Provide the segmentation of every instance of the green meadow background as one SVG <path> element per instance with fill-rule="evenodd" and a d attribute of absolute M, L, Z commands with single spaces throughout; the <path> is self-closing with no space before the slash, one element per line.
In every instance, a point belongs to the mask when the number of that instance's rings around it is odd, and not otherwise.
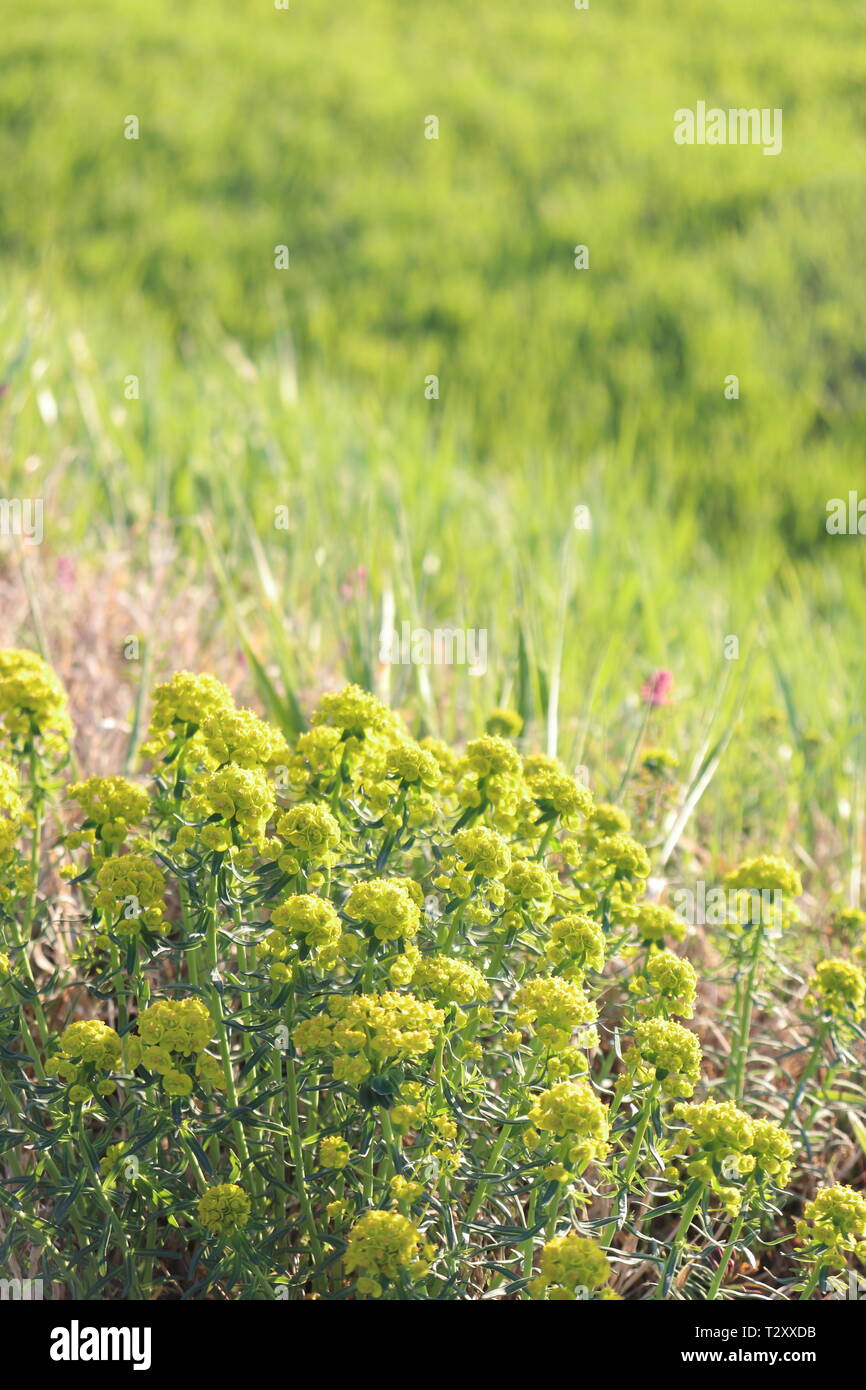
<path fill-rule="evenodd" d="M 741 842 L 801 847 L 804 864 L 824 853 L 833 891 L 857 897 L 862 800 L 866 538 L 826 534 L 826 501 L 866 486 L 863 228 L 866 223 L 866 5 L 860 0 L 593 0 L 587 12 L 564 0 L 292 2 L 287 12 L 267 0 L 94 0 L 82 9 L 57 0 L 4 1 L 0 85 L 0 457 L 5 495 L 44 498 L 46 535 L 38 566 L 75 556 L 80 576 L 120 552 L 145 577 L 167 535 L 175 548 L 178 592 L 194 580 L 214 586 L 212 616 L 244 649 L 262 702 L 290 728 L 320 685 L 347 676 L 383 690 L 423 727 L 454 736 L 476 728 L 493 703 L 513 702 L 528 721 L 527 740 L 588 766 L 604 790 L 641 722 L 640 686 L 656 666 L 674 672 L 674 704 L 655 713 L 647 736 L 679 753 L 684 815 L 699 804 L 707 844 L 728 854 Z M 456 668 L 377 669 L 378 630 L 402 623 L 487 629 L 490 662 L 483 678 Z M 783 108 L 784 149 L 676 147 L 673 111 L 696 104 Z M 573 527 L 574 507 L 589 507 L 591 529 Z M 573 268 L 577 244 L 589 246 L 589 270 Z M 276 246 L 289 247 L 290 269 L 274 268 Z M 728 375 L 739 376 L 740 400 L 724 398 Z M 127 116 L 139 118 L 140 139 L 123 138 Z M 425 377 L 437 375 L 440 399 L 425 399 Z M 427 116 L 439 118 L 439 140 L 424 139 Z M 724 658 L 728 635 L 739 638 L 739 659 Z M 6 542 L 0 560 L 11 574 L 17 559 Z M 145 635 L 159 649 L 159 614 Z"/>

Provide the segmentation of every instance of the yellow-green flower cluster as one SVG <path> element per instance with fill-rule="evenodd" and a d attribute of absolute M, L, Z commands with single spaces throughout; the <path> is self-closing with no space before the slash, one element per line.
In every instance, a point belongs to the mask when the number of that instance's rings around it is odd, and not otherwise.
<path fill-rule="evenodd" d="M 347 916 L 373 934 L 380 942 L 414 937 L 417 933 L 420 920 L 419 906 L 413 891 L 416 886 L 409 881 L 373 879 L 354 886 L 348 896 L 344 909 Z"/>
<path fill-rule="evenodd" d="M 251 1213 L 251 1204 L 248 1196 L 239 1185 L 232 1183 L 223 1183 L 207 1188 L 200 1198 L 198 1205 L 198 1220 L 211 1233 L 222 1236 L 229 1236 L 243 1229 L 248 1223 Z"/>
<path fill-rule="evenodd" d="M 404 741 L 397 744 L 388 751 L 386 758 L 386 770 L 387 774 L 406 786 L 415 786 L 436 787 L 440 776 L 439 765 L 433 754 L 419 744 L 411 741 Z"/>
<path fill-rule="evenodd" d="M 584 1301 L 592 1298 L 596 1291 L 610 1279 L 611 1269 L 606 1256 L 592 1240 L 582 1237 L 575 1232 L 551 1238 L 543 1245 L 540 1261 L 540 1273 L 529 1285 L 532 1298 L 553 1301 Z"/>
<path fill-rule="evenodd" d="M 276 811 L 274 792 L 261 768 L 242 768 L 231 764 L 216 771 L 199 774 L 193 781 L 191 794 L 185 804 L 186 819 L 201 822 L 198 827 L 184 826 L 177 836 L 178 848 L 188 848 L 198 839 L 207 849 L 225 853 L 233 844 L 265 846 L 267 825 Z"/>
<path fill-rule="evenodd" d="M 467 961 L 439 954 L 420 956 L 412 972 L 412 982 L 415 988 L 427 993 L 441 1006 L 455 1005 L 466 1006 L 484 1001 L 490 997 L 490 985 L 481 971 Z"/>
<path fill-rule="evenodd" d="M 636 905 L 632 914 L 632 921 L 641 943 L 662 946 L 667 936 L 675 942 L 681 942 L 685 937 L 687 928 L 685 924 L 672 908 L 664 904 L 645 902 Z"/>
<path fill-rule="evenodd" d="M 655 1018 L 645 1020 L 637 1024 L 634 1030 L 634 1045 L 625 1056 L 630 1072 L 639 1082 L 659 1082 L 661 1094 L 677 1097 L 688 1097 L 693 1093 L 700 1077 L 702 1053 L 697 1036 L 681 1025 L 670 1020 Z"/>
<path fill-rule="evenodd" d="M 453 897 L 463 900 L 473 897 L 473 917 L 480 922 L 489 921 L 492 914 L 486 904 L 501 907 L 505 901 L 506 892 L 502 881 L 512 866 L 512 854 L 507 841 L 498 832 L 481 826 L 461 830 L 454 835 L 451 844 L 442 856 L 434 884 Z"/>
<path fill-rule="evenodd" d="M 679 765 L 679 758 L 673 751 L 662 748 L 652 747 L 643 750 L 640 757 L 640 768 L 652 777 L 664 777 L 674 772 Z"/>
<path fill-rule="evenodd" d="M 77 802 L 84 814 L 83 834 L 69 836 L 66 841 L 72 848 L 89 838 L 87 831 L 91 831 L 93 838 L 109 846 L 120 845 L 127 837 L 131 827 L 139 825 L 146 818 L 150 805 L 150 799 L 146 791 L 127 779 L 119 776 L 93 777 L 71 784 L 68 789 L 69 796 Z"/>
<path fill-rule="evenodd" d="M 338 1170 L 344 1169 L 348 1164 L 351 1158 L 351 1147 L 340 1135 L 327 1135 L 321 1141 L 319 1147 L 319 1159 L 322 1166 Z"/>
<path fill-rule="evenodd" d="M 452 843 L 455 856 L 469 876 L 495 880 L 504 878 L 512 866 L 512 854 L 507 841 L 497 832 L 481 826 L 457 831 Z"/>
<path fill-rule="evenodd" d="M 5 854 L 13 849 L 24 820 L 25 810 L 23 801 L 19 793 L 19 778 L 15 767 L 5 762 L 0 762 L 0 854 Z"/>
<path fill-rule="evenodd" d="M 616 879 L 644 880 L 650 873 L 650 864 L 646 851 L 640 843 L 632 837 L 623 833 L 615 833 L 599 840 L 594 849 L 594 860 L 604 869 L 612 869 Z"/>
<path fill-rule="evenodd" d="M 493 777 L 520 777 L 522 770 L 521 759 L 513 745 L 507 740 L 497 736 L 485 735 L 468 743 L 463 763 L 483 781 Z"/>
<path fill-rule="evenodd" d="M 573 1164 L 601 1161 L 606 1157 L 609 1146 L 609 1123 L 606 1107 L 588 1083 L 582 1080 L 565 1080 L 541 1092 L 535 1098 L 528 1114 L 530 1128 L 525 1138 L 531 1146 L 537 1139 L 537 1131 L 549 1133 L 565 1141 L 569 1160 Z"/>
<path fill-rule="evenodd" d="M 584 843 L 591 846 L 599 840 L 618 833 L 628 834 L 631 828 L 631 820 L 625 809 L 610 803 L 600 802 L 594 804 L 588 815 L 581 837 Z"/>
<path fill-rule="evenodd" d="M 201 1000 L 191 997 L 180 1000 L 161 1000 L 144 1009 L 138 1018 L 138 1037 L 128 1040 L 126 1049 L 128 1062 L 134 1067 L 141 1063 L 149 1070 L 160 1075 L 164 1089 L 170 1095 L 185 1096 L 190 1094 L 196 1081 L 206 1089 L 218 1089 L 225 1083 L 219 1062 L 205 1051 L 213 1033 L 213 1019 Z"/>
<path fill-rule="evenodd" d="M 866 912 L 856 907 L 844 907 L 835 913 L 831 925 L 832 931 L 848 934 L 854 932 L 862 932 L 866 927 Z"/>
<path fill-rule="evenodd" d="M 143 927 L 156 931 L 162 926 L 164 915 L 165 874 L 155 862 L 146 855 L 131 853 L 114 858 L 104 859 L 96 874 L 97 890 L 93 902 L 109 928 L 119 935 L 130 937 L 137 935 Z"/>
<path fill-rule="evenodd" d="M 337 860 L 336 852 L 340 845 L 341 835 L 339 824 L 326 806 L 319 803 L 306 803 L 293 806 L 279 816 L 276 823 L 276 833 L 290 848 L 278 857 L 278 863 L 287 873 L 295 874 L 303 867 L 331 867 Z"/>
<path fill-rule="evenodd" d="M 726 875 L 725 882 L 730 887 L 756 891 L 779 891 L 793 898 L 801 895 L 803 891 L 800 875 L 782 857 L 770 855 L 761 855 L 744 861 Z"/>
<path fill-rule="evenodd" d="M 521 985 L 514 996 L 515 1020 L 518 1028 L 533 1028 L 539 1039 L 548 1049 L 558 1049 L 568 1046 L 575 1029 L 581 1029 L 580 1045 L 587 1048 L 597 1045 L 598 1037 L 594 1025 L 597 1019 L 597 1009 L 575 982 L 560 977 L 552 976 L 532 979 Z"/>
<path fill-rule="evenodd" d="M 287 897 L 272 910 L 271 921 L 275 929 L 267 937 L 264 948 L 278 963 L 270 968 L 272 978 L 283 981 L 291 975 L 285 964 L 299 945 L 315 954 L 320 964 L 327 968 L 335 962 L 342 932 L 340 919 L 332 902 L 306 893 Z"/>
<path fill-rule="evenodd" d="M 428 735 L 420 740 L 420 746 L 431 753 L 438 765 L 440 777 L 438 790 L 440 797 L 446 798 L 456 795 L 456 783 L 460 768 L 460 755 L 449 745 L 442 740 Z"/>
<path fill-rule="evenodd" d="M 560 819 L 566 827 L 574 826 L 592 810 L 592 794 L 582 783 L 567 774 L 563 766 L 554 760 L 538 754 L 525 759 L 523 766 L 529 793 L 543 821 Z"/>
<path fill-rule="evenodd" d="M 666 950 L 650 952 L 643 972 L 633 977 L 628 986 L 629 992 L 637 998 L 637 1013 L 644 1017 L 668 1018 L 675 1016 L 690 1018 L 694 1016 L 696 999 L 697 974 L 690 962 Z"/>
<path fill-rule="evenodd" d="M 524 721 L 518 712 L 508 707 L 497 707 L 491 711 L 485 722 L 485 731 L 489 734 L 503 737 L 507 739 L 516 739 L 522 731 Z"/>
<path fill-rule="evenodd" d="M 371 736 L 383 736 L 397 738 L 404 736 L 397 715 L 373 695 L 354 684 L 349 684 L 338 692 L 329 692 L 323 695 L 309 722 L 314 726 L 324 726 L 336 730 L 343 741 L 352 740 L 361 741 Z"/>
<path fill-rule="evenodd" d="M 372 1063 L 420 1057 L 432 1051 L 438 1034 L 444 1026 L 445 1014 L 433 1005 L 412 995 L 388 991 L 375 995 L 336 996 L 329 1000 L 326 1011 L 298 1024 L 294 1031 L 294 1042 L 305 1052 L 333 1056 L 332 1071 L 336 1079 L 355 1084 L 365 1079 L 372 1071 Z"/>
<path fill-rule="evenodd" d="M 797 1233 L 823 1267 L 845 1268 L 848 1253 L 854 1254 L 862 1263 L 866 1263 L 866 1195 L 841 1183 L 819 1190 L 814 1199 L 805 1205 L 802 1219 L 797 1226 Z"/>
<path fill-rule="evenodd" d="M 148 739 L 141 751 L 155 757 L 177 740 L 187 740 L 193 737 L 208 716 L 234 707 L 234 700 L 226 686 L 212 676 L 181 671 L 174 674 L 168 682 L 157 685 L 153 693 L 153 704 Z"/>
<path fill-rule="evenodd" d="M 592 911 L 603 905 L 610 922 L 625 927 L 634 921 L 636 899 L 643 890 L 650 871 L 650 864 L 646 852 L 639 842 L 625 832 L 617 832 L 597 837 L 592 833 L 586 844 L 586 853 L 581 859 L 566 845 L 566 859 L 574 866 L 579 900 L 585 909 Z"/>
<path fill-rule="evenodd" d="M 548 939 L 544 947 L 545 958 L 567 978 L 581 979 L 589 970 L 599 972 L 603 969 L 605 961 L 605 938 L 602 926 L 586 915 L 570 913 L 550 923 Z"/>
<path fill-rule="evenodd" d="M 268 768 L 287 764 L 289 750 L 283 735 L 248 709 L 227 705 L 211 710 L 202 720 L 196 743 L 204 749 L 208 760 L 218 768 L 231 763 L 244 768 Z"/>
<path fill-rule="evenodd" d="M 119 1037 L 115 1031 L 99 1020 L 83 1020 L 74 1022 L 68 1026 L 60 1036 L 60 1047 L 65 1056 L 73 1060 L 92 1065 L 102 1070 L 113 1070 L 120 1060 L 121 1046 Z"/>
<path fill-rule="evenodd" d="M 58 677 L 42 658 L 32 651 L 20 649 L 0 649 L 0 727 L 16 752 L 22 753 L 40 745 L 48 752 L 61 756 L 67 752 L 72 733 L 65 692 Z"/>
<path fill-rule="evenodd" d="M 818 962 L 806 1002 L 823 1012 L 836 1018 L 856 1022 L 863 1016 L 866 1003 L 866 977 L 862 968 L 853 962 L 842 959 L 833 958 Z"/>
<path fill-rule="evenodd" d="M 787 1133 L 772 1121 L 753 1118 L 731 1102 L 706 1102 L 678 1105 L 675 1115 L 684 1122 L 685 1130 L 678 1136 L 682 1150 L 692 1152 L 685 1168 L 690 1178 L 698 1179 L 717 1194 L 728 1212 L 734 1216 L 748 1198 L 750 1185 L 770 1182 L 783 1188 L 790 1177 L 793 1144 Z"/>
<path fill-rule="evenodd" d="M 405 1276 L 411 1279 L 422 1278 L 429 1265 L 422 1257 L 422 1241 L 418 1228 L 410 1219 L 398 1212 L 376 1210 L 365 1213 L 357 1220 L 351 1230 L 343 1263 L 347 1272 L 361 1274 L 355 1285 L 359 1294 L 377 1298 L 382 1292 L 381 1280 L 394 1282 Z M 426 1246 L 423 1254 L 429 1254 Z"/>
<path fill-rule="evenodd" d="M 485 735 L 469 742 L 459 766 L 458 779 L 458 795 L 462 805 L 480 810 L 490 806 L 494 823 L 507 828 L 515 824 L 528 795 L 528 789 L 523 775 L 522 760 L 513 745 L 505 739 L 492 735 Z"/>
<path fill-rule="evenodd" d="M 24 826 L 32 823 L 32 818 L 27 811 L 18 790 L 19 782 L 17 771 L 11 764 L 0 762 L 0 904 L 11 903 L 17 895 L 32 892 L 32 877 L 30 869 L 18 847 L 18 839 Z"/>
<path fill-rule="evenodd" d="M 743 926 L 765 925 L 768 912 L 767 895 L 780 895 L 779 911 L 773 911 L 773 920 L 783 927 L 796 920 L 796 908 L 792 900 L 802 895 L 803 887 L 799 873 L 780 856 L 762 855 L 744 861 L 725 876 L 725 885 L 738 891 L 734 923 Z"/>
<path fill-rule="evenodd" d="M 538 862 L 527 860 L 516 860 L 504 878 L 504 884 L 506 891 L 504 925 L 518 927 L 523 919 L 535 925 L 542 925 L 553 911 L 553 900 L 558 885 L 553 875 Z"/>
<path fill-rule="evenodd" d="M 115 1031 L 99 1020 L 77 1020 L 64 1030 L 59 1039 L 59 1052 L 47 1060 L 45 1066 L 46 1073 L 69 1085 L 69 1099 L 74 1103 L 82 1103 L 94 1097 L 112 1094 L 116 1084 L 104 1077 L 100 1079 L 97 1074 L 118 1070 L 121 1059 L 121 1040 Z"/>

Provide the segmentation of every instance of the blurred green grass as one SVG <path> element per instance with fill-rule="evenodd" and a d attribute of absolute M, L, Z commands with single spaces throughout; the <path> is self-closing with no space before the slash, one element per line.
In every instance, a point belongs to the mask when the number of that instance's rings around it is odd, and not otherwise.
<path fill-rule="evenodd" d="M 1 450 L 8 494 L 44 496 L 50 553 L 129 549 L 146 569 L 155 528 L 170 530 L 180 554 L 220 573 L 225 621 L 239 624 L 262 659 L 261 683 L 301 691 L 340 671 L 375 685 L 378 624 L 392 600 L 396 623 L 488 629 L 489 672 L 398 668 L 389 692 L 448 733 L 471 726 L 495 700 L 509 698 L 563 755 L 605 766 L 640 713 L 631 702 L 652 664 L 675 671 L 679 704 L 659 724 L 687 761 L 737 729 L 713 782 L 714 842 L 818 835 L 813 808 L 832 821 L 861 772 L 865 563 L 861 538 L 826 535 L 825 503 L 862 481 L 865 284 L 858 265 L 866 204 L 863 3 L 781 0 L 769 11 L 742 0 L 625 0 L 576 13 L 565 1 L 472 8 L 447 0 L 409 10 L 392 0 L 275 9 L 265 0 L 133 7 L 97 0 L 84 13 L 52 0 L 6 10 L 0 88 L 0 249 L 3 261 Z M 672 141 L 673 111 L 698 101 L 784 109 L 784 153 L 774 160 L 755 148 L 679 148 Z M 740 636 L 740 662 L 723 661 L 723 638 Z M 575 531 L 571 510 L 589 506 L 592 530 Z M 590 246 L 590 270 L 572 268 L 575 244 Z M 274 269 L 274 246 L 289 245 L 291 269 Z M 741 400 L 724 399 L 728 374 L 740 376 Z M 424 399 L 427 375 L 440 376 L 440 400 Z M 140 140 L 122 138 L 128 114 L 140 119 Z M 440 140 L 423 139 L 428 114 L 440 118 Z M 129 374 L 140 378 L 140 400 L 123 395 Z M 288 507 L 289 530 L 273 526 L 278 506 Z"/>

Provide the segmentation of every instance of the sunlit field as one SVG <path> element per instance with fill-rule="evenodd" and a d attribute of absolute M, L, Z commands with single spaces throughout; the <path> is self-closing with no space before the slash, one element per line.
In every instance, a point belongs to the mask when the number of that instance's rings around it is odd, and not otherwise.
<path fill-rule="evenodd" d="M 866 1243 L 864 721 L 866 595 L 864 186 L 862 7 L 839 0 L 713 5 L 704 0 L 425 6 L 238 3 L 37 4 L 5 14 L 0 112 L 0 1278 L 40 1280 L 52 1300 L 812 1301 L 852 1297 Z M 781 111 L 780 145 L 676 143 L 674 113 L 699 106 Z"/>

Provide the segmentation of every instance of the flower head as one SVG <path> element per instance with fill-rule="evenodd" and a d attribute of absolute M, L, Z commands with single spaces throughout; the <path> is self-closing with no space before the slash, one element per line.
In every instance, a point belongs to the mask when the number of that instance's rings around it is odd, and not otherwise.
<path fill-rule="evenodd" d="M 24 803 L 19 793 L 19 779 L 15 767 L 5 762 L 0 762 L 0 855 L 5 856 L 12 853 L 18 836 L 24 823 L 25 811 Z"/>
<path fill-rule="evenodd" d="M 245 768 L 269 768 L 286 761 L 290 752 L 282 734 L 247 709 L 226 705 L 214 708 L 203 717 L 196 742 L 205 749 L 210 761 L 217 767 L 233 764 Z"/>
<path fill-rule="evenodd" d="M 423 1056 L 432 1051 L 445 1020 L 443 1012 L 430 1003 L 412 995 L 386 991 L 375 995 L 336 996 L 329 999 L 326 1011 L 298 1024 L 293 1035 L 297 1046 L 314 1054 L 333 1054 L 333 1074 L 339 1079 L 358 1082 L 370 1074 L 372 1060 L 376 1063 Z"/>
<path fill-rule="evenodd" d="M 667 1018 L 676 1015 L 687 1018 L 693 1017 L 695 1010 L 697 975 L 690 962 L 666 950 L 657 950 L 650 953 L 644 971 L 629 982 L 629 992 L 638 997 L 637 1010 L 642 1016 Z"/>
<path fill-rule="evenodd" d="M 542 1043 L 548 1048 L 555 1049 L 567 1046 L 575 1029 L 586 1030 L 582 1042 L 583 1047 L 595 1046 L 597 1035 L 593 1026 L 597 1018 L 597 1009 L 576 983 L 557 976 L 533 978 L 521 985 L 513 999 L 518 1027 L 533 1027 Z"/>
<path fill-rule="evenodd" d="M 66 753 L 72 734 L 65 691 L 58 677 L 42 658 L 32 651 L 19 649 L 0 649 L 0 727 L 16 751 L 22 754 L 32 746 L 42 746 L 46 750 L 59 756 Z"/>
<path fill-rule="evenodd" d="M 60 1037 L 60 1046 L 64 1055 L 73 1061 L 91 1065 L 103 1070 L 112 1070 L 119 1064 L 121 1053 L 121 1043 L 118 1034 L 107 1025 L 97 1020 L 92 1019 L 73 1022 L 63 1032 Z"/>
<path fill-rule="evenodd" d="M 866 1195 L 841 1183 L 820 1190 L 812 1201 L 806 1203 L 802 1219 L 797 1226 L 797 1232 L 801 1239 L 811 1247 L 821 1264 L 834 1268 L 845 1268 L 846 1253 L 854 1253 L 861 1262 L 866 1263 Z"/>
<path fill-rule="evenodd" d="M 309 949 L 319 953 L 331 951 L 339 944 L 342 932 L 340 919 L 332 903 L 326 899 L 307 894 L 285 897 L 271 912 L 271 923 L 276 930 L 269 935 L 266 943 L 269 954 L 283 960 L 289 953 L 293 942 L 299 942 Z"/>
<path fill-rule="evenodd" d="M 527 1118 L 534 1130 L 549 1132 L 558 1137 L 568 1139 L 569 1160 L 573 1163 L 604 1160 L 609 1148 L 609 1126 L 607 1110 L 602 1101 L 587 1082 L 582 1080 L 565 1080 L 537 1094 Z"/>
<path fill-rule="evenodd" d="M 136 936 L 143 927 L 158 931 L 163 921 L 165 885 L 165 874 L 157 864 L 146 855 L 130 853 L 102 861 L 96 875 L 97 891 L 93 900 L 103 918 L 120 936 Z"/>
<path fill-rule="evenodd" d="M 803 887 L 799 873 L 781 857 L 770 855 L 761 855 L 742 862 L 725 876 L 725 883 L 730 887 L 759 892 L 766 891 L 779 891 L 793 898 L 802 895 Z"/>
<path fill-rule="evenodd" d="M 130 828 L 139 824 L 146 818 L 150 805 L 150 799 L 146 791 L 124 777 L 94 777 L 69 785 L 68 794 L 81 806 L 85 819 L 85 828 L 91 823 L 98 839 L 109 845 L 120 845 L 128 836 Z"/>
<path fill-rule="evenodd" d="M 347 916 L 371 929 L 377 940 L 384 941 L 415 936 L 418 930 L 420 915 L 419 907 L 405 883 L 399 880 L 372 879 L 354 886 L 344 904 Z"/>
<path fill-rule="evenodd" d="M 365 1213 L 357 1220 L 351 1230 L 344 1259 L 344 1266 L 348 1273 L 359 1272 L 364 1278 L 358 1281 L 358 1291 L 376 1297 L 381 1292 L 380 1279 L 396 1281 L 403 1273 L 410 1277 L 421 1277 L 426 1270 L 426 1265 L 420 1257 L 421 1237 L 417 1226 L 408 1218 L 397 1212 L 376 1210 Z"/>
<path fill-rule="evenodd" d="M 234 706 L 233 698 L 227 687 L 214 677 L 179 670 L 167 682 L 157 685 L 153 693 L 153 703 L 148 740 L 143 750 L 152 755 L 160 753 L 175 740 L 190 739 L 208 717 L 218 711 L 231 710 Z"/>
<path fill-rule="evenodd" d="M 341 1170 L 347 1166 L 351 1157 L 351 1149 L 348 1143 L 339 1135 L 327 1135 L 321 1141 L 319 1147 L 319 1158 L 322 1166 L 337 1170 Z"/>
<path fill-rule="evenodd" d="M 517 738 L 523 729 L 523 720 L 519 713 L 512 708 L 498 707 L 491 711 L 485 722 L 485 729 L 488 734 L 509 739 Z"/>
<path fill-rule="evenodd" d="M 580 978 L 589 970 L 600 972 L 604 968 L 605 956 L 605 939 L 603 927 L 589 917 L 581 914 L 567 914 L 549 924 L 549 936 L 544 948 L 545 957 L 568 978 Z"/>
<path fill-rule="evenodd" d="M 335 729 L 343 739 L 363 740 L 370 735 L 388 735 L 398 738 L 402 733 L 397 715 L 373 695 L 354 684 L 348 684 L 342 691 L 325 693 L 311 716 L 312 726 L 323 725 Z"/>
<path fill-rule="evenodd" d="M 757 1186 L 770 1182 L 784 1188 L 790 1175 L 793 1144 L 786 1132 L 771 1120 L 755 1119 L 731 1102 L 705 1102 L 677 1105 L 676 1115 L 686 1125 L 679 1137 L 683 1149 L 691 1154 L 686 1166 L 689 1177 L 699 1179 L 716 1192 L 729 1212 L 735 1214 Z"/>
<path fill-rule="evenodd" d="M 667 704 L 673 684 L 673 674 L 668 670 L 656 670 L 642 687 L 641 694 L 642 699 L 651 706 L 662 706 Z"/>
<path fill-rule="evenodd" d="M 455 1004 L 465 1006 L 486 1000 L 490 994 L 490 986 L 481 971 L 467 961 L 439 954 L 420 956 L 411 974 L 413 987 L 432 996 L 440 1006 Z"/>
<path fill-rule="evenodd" d="M 542 1250 L 539 1276 L 532 1281 L 530 1288 L 534 1298 L 547 1298 L 554 1302 L 588 1298 L 610 1278 L 611 1268 L 606 1256 L 592 1240 L 579 1236 L 575 1231 L 547 1240 Z"/>
<path fill-rule="evenodd" d="M 203 844 L 215 851 L 227 851 L 235 841 L 261 846 L 265 843 L 267 825 L 277 809 L 273 790 L 261 768 L 245 768 L 229 764 L 217 770 L 199 774 L 192 783 L 192 793 L 185 804 L 187 817 L 202 823 L 198 835 Z"/>
<path fill-rule="evenodd" d="M 682 941 L 686 934 L 686 925 L 671 907 L 664 904 L 646 902 L 637 904 L 631 914 L 640 940 L 648 944 L 663 945 L 666 936 L 677 942 Z"/>
<path fill-rule="evenodd" d="M 589 814 L 593 805 L 591 793 L 584 784 L 568 774 L 562 765 L 554 760 L 538 755 L 524 759 L 524 772 L 530 794 L 544 820 L 561 818 L 566 825 L 575 825 L 579 818 Z"/>
<path fill-rule="evenodd" d="M 863 1016 L 866 999 L 866 975 L 860 966 L 844 959 L 833 958 L 821 961 L 817 965 L 810 989 L 809 1001 L 823 1012 L 838 1018 L 855 1022 Z"/>
<path fill-rule="evenodd" d="M 385 766 L 387 774 L 406 786 L 420 786 L 435 787 L 440 778 L 439 765 L 432 752 L 418 744 L 407 740 L 396 744 L 387 752 Z"/>
<path fill-rule="evenodd" d="M 655 1017 L 638 1023 L 634 1030 L 634 1044 L 625 1058 L 639 1081 L 659 1081 L 663 1094 L 681 1097 L 691 1096 L 698 1082 L 702 1058 L 700 1043 L 695 1034 L 676 1022 Z"/>
<path fill-rule="evenodd" d="M 501 879 L 506 875 L 512 865 L 512 855 L 507 841 L 496 831 L 483 827 L 475 827 L 458 831 L 453 840 L 454 852 L 466 871 L 488 879 Z"/>
<path fill-rule="evenodd" d="M 198 1219 L 207 1230 L 217 1235 L 231 1235 L 245 1227 L 251 1214 L 251 1206 L 249 1198 L 241 1187 L 233 1183 L 222 1183 L 208 1188 L 202 1195 L 198 1204 Z"/>

